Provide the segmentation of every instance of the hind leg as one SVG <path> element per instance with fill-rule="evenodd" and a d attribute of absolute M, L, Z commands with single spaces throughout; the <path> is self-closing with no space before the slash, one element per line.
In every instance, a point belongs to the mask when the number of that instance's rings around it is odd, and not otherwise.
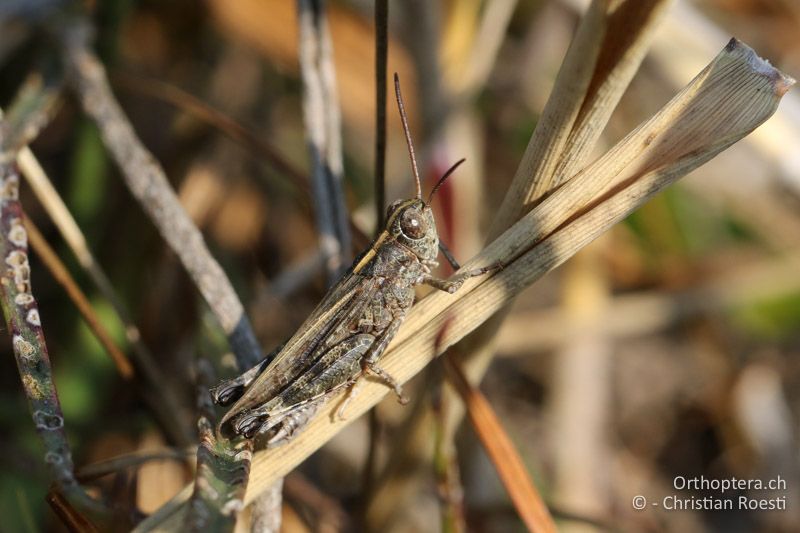
<path fill-rule="evenodd" d="M 381 356 L 401 325 L 403 316 L 394 319 L 370 348 L 361 360 L 363 374 L 356 379 L 362 379 L 365 374 L 371 374 L 389 387 L 393 389 L 401 404 L 406 404 L 409 400 L 403 393 L 402 387 L 396 379 L 383 369 L 377 365 L 377 361 Z"/>
<path fill-rule="evenodd" d="M 223 406 L 228 405 L 241 397 L 245 390 L 265 369 L 282 347 L 282 345 L 266 356 L 257 364 L 243 373 L 233 378 L 222 381 L 209 390 L 215 404 Z"/>

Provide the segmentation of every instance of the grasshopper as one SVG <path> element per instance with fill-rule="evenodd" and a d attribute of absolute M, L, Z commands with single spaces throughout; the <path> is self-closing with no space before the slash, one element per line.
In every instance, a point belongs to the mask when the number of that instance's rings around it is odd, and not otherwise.
<path fill-rule="evenodd" d="M 492 271 L 493 267 L 460 272 L 446 281 L 431 274 L 440 248 L 447 259 L 457 271 L 459 266 L 439 240 L 430 202 L 434 194 L 449 176 L 464 160 L 459 161 L 444 174 L 424 202 L 422 198 L 421 184 L 397 74 L 394 75 L 395 92 L 416 183 L 416 197 L 396 201 L 388 207 L 385 227 L 366 251 L 361 254 L 347 272 L 331 289 L 294 335 L 259 364 L 238 377 L 221 383 L 211 391 L 214 401 L 221 405 L 233 404 L 221 420 L 219 430 L 222 435 L 264 439 L 267 447 L 287 441 L 301 429 L 326 400 L 344 388 L 350 388 L 350 392 L 336 413 L 343 419 L 345 407 L 367 375 L 371 375 L 393 389 L 402 403 L 407 401 L 398 382 L 377 364 L 414 302 L 416 285 L 425 284 L 450 293 L 455 292 L 466 279 Z"/>

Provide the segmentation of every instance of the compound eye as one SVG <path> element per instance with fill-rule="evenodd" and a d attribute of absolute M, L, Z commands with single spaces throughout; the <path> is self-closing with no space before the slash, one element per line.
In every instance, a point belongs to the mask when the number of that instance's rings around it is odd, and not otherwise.
<path fill-rule="evenodd" d="M 422 216 L 419 212 L 412 210 L 407 210 L 402 215 L 400 227 L 404 235 L 412 239 L 419 239 L 425 236 L 427 229 L 427 225 Z"/>

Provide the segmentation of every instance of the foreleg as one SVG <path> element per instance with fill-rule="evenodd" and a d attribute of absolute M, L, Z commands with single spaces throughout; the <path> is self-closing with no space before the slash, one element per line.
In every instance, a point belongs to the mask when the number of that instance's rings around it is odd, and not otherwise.
<path fill-rule="evenodd" d="M 435 288 L 452 294 L 460 288 L 466 280 L 472 277 L 476 277 L 503 268 L 498 264 L 460 272 L 450 278 L 446 279 L 437 278 L 431 275 L 424 276 L 422 282 Z"/>

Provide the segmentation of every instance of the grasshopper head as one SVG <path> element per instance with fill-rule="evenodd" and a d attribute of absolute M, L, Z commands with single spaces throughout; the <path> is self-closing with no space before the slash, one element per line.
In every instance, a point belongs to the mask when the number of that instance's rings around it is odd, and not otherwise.
<path fill-rule="evenodd" d="M 423 200 L 416 198 L 406 200 L 400 200 L 390 205 L 387 212 L 387 231 L 395 240 L 411 250 L 423 261 L 434 261 L 438 253 L 438 236 L 432 210 Z"/>

